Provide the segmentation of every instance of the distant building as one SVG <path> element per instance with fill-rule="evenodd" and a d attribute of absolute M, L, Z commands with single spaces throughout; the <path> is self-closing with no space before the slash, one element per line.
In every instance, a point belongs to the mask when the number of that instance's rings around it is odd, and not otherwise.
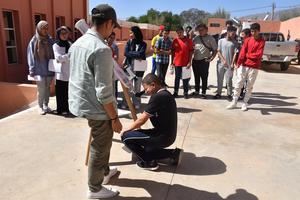
<path fill-rule="evenodd" d="M 0 81 L 7 82 L 26 82 L 28 71 L 26 54 L 28 42 L 35 33 L 35 25 L 41 20 L 46 20 L 49 24 L 50 35 L 55 38 L 55 30 L 60 26 L 65 25 L 71 28 L 73 33 L 72 38 L 75 39 L 80 36 L 80 32 L 74 29 L 74 25 L 76 21 L 83 18 L 86 19 L 88 11 L 88 0 L 0 0 L 0 9 L 1 13 L 0 20 Z"/>
<path fill-rule="evenodd" d="M 219 34 L 223 31 L 222 30 L 226 29 L 225 22 L 226 24 L 227 19 L 215 18 L 209 18 L 208 21 L 208 32 L 213 35 L 215 34 Z M 278 32 L 280 31 L 280 27 L 282 22 L 278 21 L 271 21 L 255 20 L 251 20 L 251 22 L 258 22 L 261 26 L 261 31 L 264 32 Z M 248 22 L 247 20 L 243 20 L 242 22 Z"/>

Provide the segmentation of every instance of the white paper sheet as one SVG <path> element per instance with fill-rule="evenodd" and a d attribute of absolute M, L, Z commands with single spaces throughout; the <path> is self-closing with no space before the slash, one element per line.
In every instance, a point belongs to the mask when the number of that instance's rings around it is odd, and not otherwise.
<path fill-rule="evenodd" d="M 48 65 L 48 70 L 53 72 L 60 73 L 61 73 L 62 64 L 56 61 L 58 60 L 54 59 L 50 59 Z"/>
<path fill-rule="evenodd" d="M 30 81 L 41 81 L 41 76 L 37 75 L 33 77 L 29 75 L 28 75 L 27 79 Z"/>
<path fill-rule="evenodd" d="M 134 71 L 146 71 L 147 69 L 147 60 L 140 60 L 142 61 L 138 60 L 134 60 Z"/>
<path fill-rule="evenodd" d="M 187 79 L 191 78 L 191 67 L 187 68 L 188 67 L 182 67 L 182 79 Z"/>

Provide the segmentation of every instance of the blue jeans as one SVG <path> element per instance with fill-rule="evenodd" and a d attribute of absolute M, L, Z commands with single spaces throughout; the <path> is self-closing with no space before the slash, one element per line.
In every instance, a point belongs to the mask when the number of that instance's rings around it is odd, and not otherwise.
<path fill-rule="evenodd" d="M 155 74 L 157 66 L 156 65 L 156 58 L 152 58 L 152 68 L 151 73 L 154 74 Z"/>
<path fill-rule="evenodd" d="M 178 94 L 179 87 L 181 76 L 182 78 L 182 67 L 178 66 L 176 66 L 175 69 L 175 78 L 174 89 L 174 93 Z M 188 94 L 189 84 L 189 80 L 191 79 L 183 79 L 182 82 L 183 80 L 184 95 L 187 95 Z"/>
<path fill-rule="evenodd" d="M 163 149 L 171 145 L 168 142 L 164 141 L 164 138 L 160 136 L 156 130 L 154 129 L 149 129 L 145 130 L 141 129 L 139 130 L 135 130 L 127 132 L 121 137 L 122 141 L 126 146 L 128 148 L 135 154 L 143 161 L 146 162 L 154 160 L 156 160 L 168 158 L 173 158 L 174 153 L 174 149 Z"/>

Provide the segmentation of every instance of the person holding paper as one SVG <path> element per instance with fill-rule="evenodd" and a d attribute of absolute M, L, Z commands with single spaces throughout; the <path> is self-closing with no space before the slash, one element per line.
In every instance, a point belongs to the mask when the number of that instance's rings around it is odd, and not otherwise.
<path fill-rule="evenodd" d="M 183 82 L 184 92 L 184 98 L 187 99 L 188 97 L 189 82 L 190 78 L 182 79 L 182 73 L 184 66 L 188 70 L 190 69 L 191 65 L 191 61 L 193 53 L 193 44 L 192 40 L 184 36 L 184 31 L 183 27 L 179 26 L 176 31 L 178 35 L 178 37 L 177 38 L 173 40 L 172 46 L 171 63 L 171 67 L 176 69 L 175 70 L 175 75 L 174 92 L 173 96 L 178 98 L 178 93 L 180 81 L 181 78 Z"/>
<path fill-rule="evenodd" d="M 151 73 L 154 74 L 155 74 L 157 69 L 156 62 L 156 56 L 157 56 L 155 48 L 156 43 L 159 38 L 162 37 L 164 29 L 165 29 L 165 26 L 164 25 L 160 25 L 159 27 L 159 31 L 157 35 L 152 38 L 151 43 L 151 50 L 153 51 L 152 60 L 152 68 Z"/>
<path fill-rule="evenodd" d="M 37 83 L 37 91 L 39 110 L 38 109 L 39 114 L 44 115 L 48 112 L 51 112 L 51 110 L 48 106 L 50 94 L 50 85 L 54 75 L 54 72 L 49 71 L 48 66 L 50 59 L 54 59 L 54 55 L 52 47 L 53 43 L 52 39 L 48 33 L 48 22 L 44 21 L 40 21 L 36 27 L 36 32 L 30 41 L 27 50 L 27 60 L 29 68 L 29 76 L 38 78 Z"/>
<path fill-rule="evenodd" d="M 102 185 L 108 184 L 111 177 L 117 173 L 117 167 L 109 167 L 109 160 L 113 134 L 115 132 L 120 133 L 122 129 L 122 125 L 118 117 L 116 101 L 114 94 L 114 80 L 112 51 L 107 45 L 105 40 L 110 36 L 114 28 L 120 28 L 120 25 L 118 24 L 115 10 L 107 4 L 101 4 L 92 9 L 91 14 L 92 27 L 72 45 L 69 51 L 70 55 L 70 68 L 69 91 L 69 110 L 76 116 L 86 118 L 91 129 L 90 133 L 92 137 L 90 148 L 90 155 L 88 165 L 88 187 L 87 198 L 94 199 L 111 198 L 115 196 L 119 193 L 116 189 Z"/>
<path fill-rule="evenodd" d="M 172 94 L 163 87 L 160 80 L 156 75 L 150 73 L 144 77 L 142 83 L 146 94 L 151 95 L 149 102 L 146 107 L 144 112 L 139 116 L 140 117 L 121 133 L 122 142 L 141 160 L 136 163 L 141 169 L 150 170 L 155 170 L 159 168 L 156 160 L 170 158 L 171 164 L 178 165 L 179 163 L 183 150 L 178 148 L 172 149 L 164 149 L 174 143 L 177 133 L 177 109 L 176 102 Z M 140 129 L 140 127 L 148 121 L 150 120 L 154 128 L 150 129 Z"/>
<path fill-rule="evenodd" d="M 217 63 L 217 74 L 218 72 L 217 81 L 217 87 L 218 85 L 217 94 L 213 97 L 216 99 L 220 99 L 221 97 L 223 85 L 224 75 L 225 77 L 227 89 L 227 97 L 231 102 L 232 98 L 232 93 L 233 89 L 232 86 L 232 82 L 234 67 L 234 57 L 238 50 L 238 44 L 236 40 L 235 39 L 237 29 L 233 26 L 229 26 L 227 29 L 227 35 L 226 37 L 219 40 L 218 45 L 218 55 L 219 59 Z"/>
<path fill-rule="evenodd" d="M 124 64 L 131 68 L 131 69 L 135 74 L 136 76 L 133 81 L 134 89 L 134 93 L 140 93 L 141 91 L 142 76 L 144 75 L 145 69 L 141 70 L 134 66 L 137 61 L 139 62 L 147 60 L 146 59 L 146 53 L 147 45 L 144 41 L 143 39 L 143 35 L 141 29 L 137 26 L 132 26 L 131 29 L 130 34 L 130 38 L 126 44 L 125 49 L 125 62 Z M 141 104 L 141 98 L 137 97 L 133 94 L 132 93 L 133 102 L 135 106 L 136 109 L 139 109 Z"/>
<path fill-rule="evenodd" d="M 53 49 L 56 62 L 60 64 L 60 70 L 55 73 L 56 82 L 55 86 L 56 98 L 57 108 L 54 112 L 59 115 L 61 114 L 64 115 L 68 115 L 69 113 L 68 100 L 68 88 L 70 69 L 68 51 L 71 45 L 71 41 L 68 41 L 69 35 L 69 31 L 67 27 L 65 26 L 61 26 L 61 27 L 57 29 L 56 33 L 57 37 L 57 42 L 53 45 Z"/>
<path fill-rule="evenodd" d="M 200 77 L 202 81 L 202 89 L 200 98 L 206 99 L 206 93 L 208 81 L 209 67 L 210 63 L 215 57 L 217 53 L 217 45 L 215 40 L 212 36 L 207 34 L 208 30 L 207 26 L 204 24 L 199 24 L 196 28 L 195 30 L 200 33 L 195 37 L 194 37 L 193 41 L 195 49 L 194 52 L 193 63 L 192 63 L 195 82 L 195 91 L 191 94 L 195 96 L 199 95 L 200 89 Z"/>
<path fill-rule="evenodd" d="M 172 41 L 169 37 L 169 35 L 170 29 L 166 28 L 163 32 L 163 36 L 159 38 L 155 45 L 156 58 L 157 74 L 163 85 L 167 86 L 165 82 L 165 78 L 166 74 L 169 64 L 170 57 L 171 53 L 172 45 Z"/>

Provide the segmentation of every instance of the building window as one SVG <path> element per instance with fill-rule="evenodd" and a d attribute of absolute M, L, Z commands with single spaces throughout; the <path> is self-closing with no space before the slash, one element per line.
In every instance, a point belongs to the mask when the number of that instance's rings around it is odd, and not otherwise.
<path fill-rule="evenodd" d="M 75 41 L 80 37 L 82 36 L 81 32 L 77 29 L 75 27 L 74 29 L 74 41 Z M 74 20 L 74 25 L 81 19 L 77 18 L 75 19 Z"/>
<path fill-rule="evenodd" d="M 218 23 L 210 23 L 210 27 L 220 27 L 220 24 Z"/>
<path fill-rule="evenodd" d="M 46 15 L 44 14 L 36 14 L 34 15 L 35 25 L 36 25 L 42 20 L 46 20 Z"/>
<path fill-rule="evenodd" d="M 17 44 L 15 31 L 14 14 L 12 11 L 3 11 L 4 27 L 6 49 L 7 51 L 8 64 L 13 64 L 18 63 Z"/>
<path fill-rule="evenodd" d="M 59 16 L 57 16 L 56 19 L 56 29 L 58 29 L 60 27 L 65 25 L 65 17 Z"/>

